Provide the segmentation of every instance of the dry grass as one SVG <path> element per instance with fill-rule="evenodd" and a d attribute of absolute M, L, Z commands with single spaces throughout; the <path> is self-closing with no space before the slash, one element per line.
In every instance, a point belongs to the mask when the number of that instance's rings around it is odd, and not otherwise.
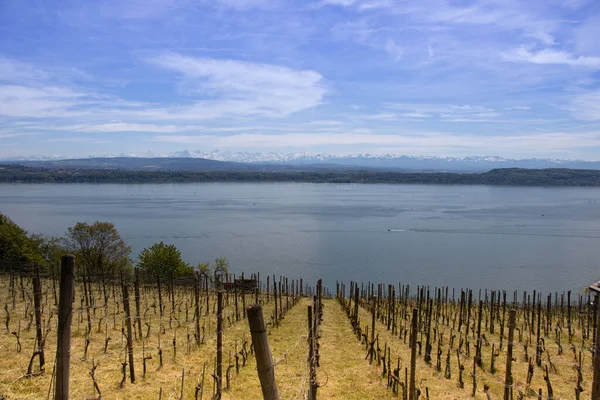
<path fill-rule="evenodd" d="M 453 351 L 451 359 L 451 379 L 446 379 L 443 375 L 451 328 L 441 324 L 436 327 L 444 334 L 441 361 L 442 372 L 436 371 L 437 353 L 437 342 L 433 342 L 431 365 L 425 363 L 422 356 L 417 358 L 417 383 L 424 395 L 427 387 L 431 399 L 457 399 L 471 398 L 472 384 L 473 359 L 475 354 L 475 340 L 471 340 L 470 358 L 466 357 L 463 346 L 461 361 L 465 368 L 463 372 L 464 389 L 458 387 L 459 370 L 455 350 Z M 503 348 L 495 362 L 496 371 L 493 375 L 490 371 L 492 344 L 498 349 L 500 341 L 499 328 L 497 325 L 495 333 L 491 334 L 482 327 L 489 343 L 482 346 L 483 367 L 476 367 L 477 387 L 475 399 L 488 399 L 483 391 L 484 385 L 489 385 L 492 399 L 502 399 L 505 385 L 504 380 L 505 375 L 507 342 L 505 338 Z M 556 366 L 556 372 L 551 371 L 550 376 L 555 400 L 576 398 L 574 392 L 577 378 L 576 363 L 567 339 L 562 338 L 563 354 L 558 356 L 558 347 L 551 338 L 546 338 L 547 347 L 549 351 L 552 363 Z M 383 351 L 385 345 L 391 347 L 392 365 L 399 356 L 401 358 L 403 368 L 410 365 L 409 337 L 406 343 L 396 335 L 392 335 L 380 321 L 376 319 L 376 332 L 379 336 L 379 345 Z M 525 360 L 525 353 L 523 343 L 516 343 L 513 352 L 513 383 L 515 399 L 520 391 L 527 397 L 538 398 L 527 390 L 526 384 L 528 364 Z M 587 398 L 591 391 L 593 368 L 592 363 L 593 359 L 589 350 L 584 349 L 582 374 L 584 379 L 582 386 L 584 390 L 582 397 Z M 536 391 L 541 388 L 547 399 L 547 387 L 544 378 L 543 368 L 547 363 L 547 355 L 542 356 L 542 367 L 535 367 L 530 388 Z M 361 307 L 358 312 L 363 329 L 368 323 L 370 329 L 371 313 Z M 577 349 L 577 355 L 581 349 L 581 334 L 579 330 L 573 342 Z M 535 357 L 535 335 L 532 335 L 534 344 L 529 346 L 529 355 Z M 425 334 L 417 339 L 422 341 L 422 352 L 425 353 Z M 458 347 L 458 334 L 455 340 L 454 349 Z M 406 319 L 406 326 L 410 327 L 410 320 Z M 515 342 L 518 342 L 517 334 L 515 330 Z M 505 327 L 505 336 L 509 330 Z M 362 353 L 366 355 L 365 347 Z"/>
<path fill-rule="evenodd" d="M 282 399 L 303 399 L 308 385 L 308 378 L 307 355 L 308 350 L 307 339 L 307 329 L 303 329 L 307 324 L 306 309 L 310 302 L 306 298 L 299 301 L 285 316 L 279 327 L 270 330 L 268 338 L 275 366 L 275 374 L 279 393 Z M 261 390 L 257 375 L 255 358 L 251 357 L 247 366 L 234 381 L 230 391 L 224 393 L 223 399 L 261 399 Z"/>
<path fill-rule="evenodd" d="M 338 303 L 332 299 L 324 301 L 323 321 L 321 326 L 320 353 L 320 367 L 317 372 L 318 381 L 322 386 L 317 392 L 319 398 L 332 399 L 379 399 L 392 398 L 392 392 L 386 388 L 386 384 L 375 368 L 370 367 L 365 359 L 364 347 L 360 345 L 353 333 L 345 313 Z"/>
<path fill-rule="evenodd" d="M 157 398 L 162 387 L 163 398 L 180 398 L 182 372 L 185 371 L 184 398 L 194 398 L 195 389 L 206 363 L 204 398 L 210 398 L 214 382 L 210 377 L 213 370 L 216 351 L 216 317 L 212 309 L 216 300 L 212 295 L 210 301 L 211 313 L 202 317 L 201 325 L 205 326 L 205 343 L 197 347 L 194 340 L 193 308 L 190 293 L 176 296 L 177 302 L 182 302 L 181 312 L 177 303 L 175 315 L 180 320 L 180 326 L 174 318 L 169 325 L 170 304 L 165 301 L 166 309 L 162 322 L 165 332 L 159 335 L 161 324 L 160 315 L 154 313 L 152 305 L 155 296 L 154 289 L 148 289 L 142 293 L 142 310 L 149 307 L 145 321 L 151 323 L 151 334 L 144 341 L 145 354 L 153 357 L 148 361 L 146 377 L 142 377 L 142 340 L 134 340 L 136 382 L 131 384 L 128 377 L 122 389 L 118 386 L 122 378 L 121 365 L 127 355 L 124 350 L 126 343 L 121 332 L 124 316 L 121 310 L 113 320 L 112 312 L 116 309 L 111 296 L 106 314 L 99 325 L 102 310 L 98 309 L 92 320 L 92 333 L 87 358 L 83 359 L 85 341 L 86 319 L 85 312 L 75 311 L 72 325 L 70 397 L 80 399 L 94 395 L 93 383 L 89 374 L 93 358 L 99 365 L 95 375 L 104 399 L 138 399 Z M 56 347 L 56 314 L 51 321 L 52 329 L 46 341 L 46 371 L 43 375 L 28 378 L 24 377 L 35 344 L 35 323 L 26 331 L 29 319 L 24 317 L 24 303 L 18 300 L 16 309 L 12 310 L 6 281 L 2 281 L 0 288 L 1 298 L 7 302 L 11 315 L 10 331 L 16 331 L 20 319 L 22 351 L 17 353 L 15 349 L 16 338 L 7 331 L 0 335 L 0 346 L 3 355 L 0 359 L 0 393 L 9 399 L 45 399 L 50 387 Z M 231 295 L 229 306 L 225 307 L 223 348 L 224 374 L 227 368 L 230 351 L 235 365 L 235 350 L 240 351 L 245 340 L 249 352 L 251 341 L 247 319 L 235 322 L 233 299 Z M 251 379 L 251 374 L 244 378 L 242 374 L 236 376 L 234 367 L 231 373 L 232 387 L 238 380 Z M 263 305 L 266 320 L 272 314 L 274 302 Z M 50 310 L 54 308 L 49 291 L 49 306 L 45 306 L 43 321 L 47 320 Z M 158 350 L 159 336 L 163 355 L 163 366 L 159 369 Z M 111 340 L 105 354 L 104 345 L 107 326 Z M 175 358 L 172 341 L 175 336 L 177 341 L 177 353 Z M 185 301 L 189 306 L 187 322 L 185 315 Z M 247 295 L 247 305 L 255 296 Z M 81 294 L 81 290 L 76 290 L 76 301 Z M 254 370 L 255 386 L 259 384 Z M 147 327 L 143 325 L 143 336 L 147 331 Z M 247 365 L 242 371 L 254 368 Z M 234 322 L 230 326 L 227 316 Z M 243 314 L 240 301 L 240 318 Z M 249 355 L 249 365 L 254 356 Z M 188 332 L 190 336 L 188 353 Z"/>
<path fill-rule="evenodd" d="M 162 388 L 163 399 L 180 398 L 182 371 L 185 375 L 182 398 L 193 399 L 205 365 L 204 399 L 210 398 L 213 392 L 213 372 L 216 349 L 214 294 L 210 296 L 210 313 L 203 308 L 201 325 L 205 326 L 205 343 L 197 347 L 194 341 L 193 291 L 181 289 L 177 292 L 175 312 L 170 314 L 171 304 L 164 294 L 165 314 L 160 321 L 158 309 L 153 306 L 157 297 L 156 288 L 148 287 L 142 291 L 142 312 L 147 309 L 143 322 L 151 324 L 151 334 L 142 341 L 139 337 L 134 342 L 136 381 L 133 385 L 128 378 L 123 387 L 118 387 L 122 377 L 121 364 L 125 358 L 125 341 L 121 331 L 124 319 L 120 299 L 120 291 L 110 298 L 107 308 L 98 308 L 92 318 L 92 330 L 87 358 L 83 360 L 87 314 L 82 309 L 74 312 L 71 357 L 71 398 L 82 399 L 95 394 L 89 373 L 93 358 L 98 364 L 96 377 L 104 399 L 140 399 L 157 398 Z M 365 358 L 367 352 L 364 344 L 358 342 L 342 307 L 334 299 L 325 299 L 324 316 L 320 331 L 320 367 L 317 371 L 319 385 L 318 397 L 328 399 L 353 399 L 394 398 L 376 362 L 371 366 Z M 1 310 L 0 325 L 4 332 L 0 333 L 0 394 L 9 399 L 45 399 L 50 389 L 56 347 L 56 313 L 48 325 L 52 329 L 46 341 L 46 371 L 40 376 L 24 377 L 35 343 L 35 321 L 28 330 L 32 307 L 28 295 L 23 302 L 18 289 L 14 311 L 6 277 L 0 277 L 0 308 L 6 304 L 10 313 L 10 330 L 4 331 L 5 312 Z M 269 342 L 276 365 L 275 370 L 280 396 L 284 399 L 304 399 L 308 387 L 307 344 L 307 307 L 312 302 L 305 298 L 289 310 L 278 327 L 269 326 Z M 470 359 L 463 354 L 465 389 L 458 388 L 458 368 L 454 351 L 451 359 L 452 379 L 445 379 L 442 372 L 436 371 L 437 343 L 433 344 L 431 365 L 426 364 L 421 356 L 417 362 L 417 380 L 425 398 L 425 388 L 429 389 L 430 399 L 470 399 L 472 383 L 471 375 L 475 345 L 472 340 Z M 547 347 L 557 371 L 550 373 L 555 399 L 573 399 L 577 375 L 573 355 L 566 338 L 562 339 L 564 351 L 559 357 L 553 338 L 546 338 Z M 490 372 L 491 343 L 498 345 L 500 340 L 498 326 L 495 334 L 486 333 L 490 346 L 482 347 L 483 368 L 477 368 L 477 391 L 475 399 L 486 399 L 483 389 L 484 384 L 489 385 L 492 399 L 501 399 L 504 387 L 504 371 L 506 360 L 506 343 L 496 362 L 496 374 Z M 251 343 L 247 320 L 236 321 L 232 295 L 224 310 L 223 374 L 231 363 L 235 366 L 235 355 L 245 340 L 249 351 Z M 230 371 L 231 387 L 222 394 L 224 399 L 259 399 L 261 395 L 254 356 L 250 355 L 245 366 L 236 374 L 234 366 Z M 401 379 L 410 359 L 410 349 L 398 335 L 393 335 L 377 320 L 376 327 L 380 347 L 390 346 L 394 369 L 399 356 L 402 362 Z M 525 392 L 527 371 L 523 346 L 519 343 L 515 348 L 514 376 L 516 399 L 519 390 Z M 583 350 L 583 398 L 589 398 L 591 383 L 591 352 Z M 49 282 L 44 282 L 44 323 L 55 308 Z M 531 388 L 542 388 L 546 398 L 546 386 L 541 368 L 535 367 Z M 438 330 L 444 333 L 442 365 L 443 372 L 451 327 L 439 325 Z M 273 312 L 274 302 L 261 294 L 265 317 L 269 322 Z M 148 363 L 146 376 L 142 378 L 142 345 L 152 358 Z M 361 326 L 370 325 L 370 312 L 360 307 Z M 20 322 L 22 352 L 16 352 L 16 337 L 10 333 L 17 330 Z M 159 335 L 163 352 L 163 367 L 159 368 L 158 355 Z M 580 328 L 575 335 L 574 343 L 578 351 L 582 346 Z M 80 285 L 76 291 L 76 307 L 80 307 L 82 290 Z M 104 343 L 106 334 L 112 338 L 105 354 Z M 177 354 L 175 358 L 172 342 L 177 337 Z M 25 281 L 25 291 L 31 293 L 31 282 Z M 95 298 L 100 298 L 100 287 L 94 287 Z M 247 305 L 254 301 L 254 296 L 246 295 Z M 529 355 L 535 354 L 535 346 L 530 346 Z M 136 307 L 132 301 L 131 308 L 133 313 Z M 406 326 L 411 325 L 407 315 Z M 148 328 L 143 326 L 144 337 Z M 242 317 L 241 299 L 239 309 Z"/>

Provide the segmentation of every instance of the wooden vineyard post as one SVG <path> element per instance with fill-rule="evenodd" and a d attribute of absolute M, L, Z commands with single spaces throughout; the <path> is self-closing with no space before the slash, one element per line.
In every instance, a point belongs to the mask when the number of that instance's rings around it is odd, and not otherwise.
<path fill-rule="evenodd" d="M 369 363 L 372 364 L 375 353 L 375 332 L 376 310 L 376 304 L 374 296 L 372 299 L 371 310 L 371 337 L 369 345 L 369 352 L 370 356 L 369 359 Z"/>
<path fill-rule="evenodd" d="M 483 302 L 481 299 L 479 302 L 478 316 L 477 331 L 477 335 L 476 352 L 474 360 L 477 365 L 481 367 L 482 365 L 482 345 L 481 332 L 482 312 Z"/>
<path fill-rule="evenodd" d="M 45 360 L 44 351 L 44 341 L 42 331 L 41 308 L 42 295 L 41 288 L 41 283 L 39 273 L 39 268 L 37 264 L 35 264 L 34 269 L 35 269 L 33 278 L 34 296 L 35 317 L 36 325 L 36 337 L 38 346 L 38 350 L 40 367 L 40 371 L 44 371 Z"/>
<path fill-rule="evenodd" d="M 257 370 L 261 386 L 264 400 L 278 400 L 279 398 L 274 371 L 274 367 L 268 341 L 266 326 L 264 322 L 263 311 L 260 305 L 256 304 L 250 306 L 246 309 L 257 366 Z"/>
<path fill-rule="evenodd" d="M 354 320 L 357 325 L 358 321 L 358 307 L 359 293 L 359 289 L 356 284 L 355 287 L 355 294 L 354 307 L 354 311 L 353 316 L 354 314 Z"/>
<path fill-rule="evenodd" d="M 307 309 L 308 313 L 308 338 L 309 354 L 308 358 L 309 368 L 309 383 L 308 400 L 316 400 L 317 391 L 316 376 L 315 364 L 314 332 L 314 323 L 313 308 L 309 305 Z"/>
<path fill-rule="evenodd" d="M 510 400 L 511 396 L 512 386 L 513 381 L 512 372 L 513 347 L 514 335 L 514 331 L 516 324 L 516 310 L 512 309 L 509 312 L 509 333 L 508 340 L 506 372 L 505 379 L 504 400 Z"/>
<path fill-rule="evenodd" d="M 571 291 L 567 291 L 567 317 L 568 337 L 568 342 L 571 343 L 571 304 L 570 300 L 571 296 Z"/>
<path fill-rule="evenodd" d="M 541 316 L 541 301 L 538 301 L 537 306 L 537 330 L 536 343 L 537 341 L 536 350 L 536 365 L 539 367 L 543 366 L 542 365 L 542 360 L 543 352 L 542 343 L 540 338 Z M 533 306 L 535 307 L 535 302 Z"/>
<path fill-rule="evenodd" d="M 204 278 L 205 289 L 206 305 L 206 310 L 205 315 L 208 315 L 210 311 L 210 296 L 209 287 L 208 276 L 207 274 L 203 274 Z"/>
<path fill-rule="evenodd" d="M 413 311 L 411 325 L 411 336 L 410 340 L 411 348 L 411 361 L 409 393 L 409 400 L 417 400 L 416 391 L 416 359 L 417 341 L 418 319 L 418 309 L 414 307 Z"/>
<path fill-rule="evenodd" d="M 162 297 L 161 284 L 160 275 L 157 275 L 158 296 L 159 300 L 159 314 L 162 320 L 163 314 L 163 305 Z"/>
<path fill-rule="evenodd" d="M 278 314 L 277 295 L 277 288 L 275 280 L 275 278 L 273 278 L 273 291 L 274 305 L 275 319 L 275 323 L 277 327 L 278 325 Z"/>
<path fill-rule="evenodd" d="M 54 264 L 52 262 L 50 265 L 51 276 L 53 293 L 54 301 L 54 305 L 57 306 L 58 304 L 58 299 L 56 285 L 56 281 Z M 56 266 L 57 270 L 58 268 L 58 263 Z"/>
<path fill-rule="evenodd" d="M 132 326 L 130 308 L 128 287 L 126 283 L 122 283 L 123 303 L 126 321 L 127 337 L 127 343 L 129 363 L 130 377 L 131 383 L 135 383 L 134 358 L 133 347 Z"/>
<path fill-rule="evenodd" d="M 222 354 L 223 332 L 223 294 L 221 290 L 217 294 L 217 339 L 216 344 L 217 348 L 216 371 L 216 399 L 221 399 L 222 391 Z"/>
<path fill-rule="evenodd" d="M 135 294 L 136 316 L 136 320 L 139 338 L 143 340 L 142 331 L 141 317 L 140 308 L 140 301 L 139 278 L 139 272 L 138 268 L 135 268 L 135 273 L 134 288 Z"/>
<path fill-rule="evenodd" d="M 200 327 L 200 275 L 196 274 L 195 277 L 194 291 L 195 301 L 195 329 L 196 343 L 198 347 L 201 344 Z"/>
<path fill-rule="evenodd" d="M 64 255 L 61 260 L 59 304 L 57 340 L 56 374 L 55 393 L 54 399 L 59 400 L 68 400 L 69 396 L 69 380 L 70 358 L 71 333 L 72 311 L 72 305 L 74 294 L 74 255 Z"/>
<path fill-rule="evenodd" d="M 600 315 L 598 315 L 596 319 L 596 332 L 594 350 L 594 358 L 593 362 L 594 368 L 592 390 L 592 399 L 600 399 L 600 353 L 599 349 L 600 339 Z M 600 293 L 596 292 L 595 300 L 596 304 L 596 312 L 598 313 L 600 309 L 598 306 L 598 301 L 600 301 Z"/>

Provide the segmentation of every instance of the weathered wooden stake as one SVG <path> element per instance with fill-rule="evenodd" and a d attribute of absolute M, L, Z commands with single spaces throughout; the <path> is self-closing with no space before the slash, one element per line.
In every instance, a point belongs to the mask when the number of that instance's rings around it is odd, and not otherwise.
<path fill-rule="evenodd" d="M 127 344 L 129 361 L 130 379 L 131 383 L 135 383 L 134 359 L 133 348 L 132 326 L 131 319 L 129 297 L 128 288 L 127 284 L 123 283 L 122 286 L 123 298 L 123 302 L 126 321 L 127 337 Z"/>
<path fill-rule="evenodd" d="M 509 330 L 506 367 L 505 383 L 504 396 L 504 400 L 510 400 L 511 398 L 512 385 L 513 381 L 512 372 L 513 347 L 514 335 L 514 331 L 516 324 L 516 310 L 512 309 L 509 312 L 509 324 L 508 326 Z"/>
<path fill-rule="evenodd" d="M 64 255 L 61 260 L 61 268 L 58 323 L 57 340 L 57 350 L 56 367 L 55 400 L 68 400 L 69 396 L 69 379 L 70 357 L 71 332 L 72 312 L 72 305 L 74 294 L 74 255 Z"/>
<path fill-rule="evenodd" d="M 370 356 L 369 359 L 369 363 L 372 364 L 375 353 L 374 347 L 375 339 L 375 327 L 376 311 L 376 307 L 375 298 L 372 299 L 371 312 L 371 335 L 369 351 Z"/>
<path fill-rule="evenodd" d="M 260 305 L 256 304 L 248 307 L 246 311 L 248 319 L 257 366 L 258 375 L 260 380 L 263 396 L 267 400 L 278 400 L 279 398 L 275 377 L 271 353 L 269 346 L 266 327 L 263 316 L 263 311 Z"/>
<path fill-rule="evenodd" d="M 600 353 L 599 349 L 600 343 L 600 315 L 596 319 L 597 326 L 596 327 L 596 333 L 594 351 L 594 358 L 593 362 L 594 368 L 593 380 L 592 389 L 592 399 L 600 399 Z M 600 300 L 600 293 L 597 292 L 595 298 L 596 305 Z M 600 313 L 600 307 L 596 306 L 596 312 Z"/>
<path fill-rule="evenodd" d="M 142 331 L 142 324 L 140 310 L 140 301 L 139 278 L 139 272 L 138 268 L 135 268 L 134 292 L 135 294 L 136 316 L 136 320 L 138 331 L 138 337 L 143 340 Z"/>
<path fill-rule="evenodd" d="M 217 340 L 216 344 L 217 348 L 216 371 L 216 398 L 217 400 L 221 399 L 222 391 L 222 354 L 223 332 L 223 294 L 221 290 L 217 294 Z"/>
<path fill-rule="evenodd" d="M 418 313 L 418 309 L 414 307 L 412 316 L 411 333 L 410 344 L 411 342 L 411 362 L 409 394 L 409 400 L 417 400 L 416 379 L 416 353 L 417 347 Z"/>
<path fill-rule="evenodd" d="M 482 346 L 481 329 L 482 313 L 482 309 L 483 301 L 480 300 L 479 303 L 478 318 L 477 331 L 477 335 L 476 352 L 474 360 L 477 365 L 481 367 L 482 365 Z"/>
<path fill-rule="evenodd" d="M 316 400 L 317 389 L 316 378 L 315 363 L 314 326 L 313 307 L 309 306 L 307 307 L 308 325 L 308 342 L 309 350 L 308 354 L 309 372 L 309 381 L 308 400 Z"/>
<path fill-rule="evenodd" d="M 40 367 L 40 371 L 44 371 L 45 360 L 44 351 L 44 341 L 42 331 L 41 308 L 41 285 L 39 273 L 39 268 L 36 263 L 34 267 L 35 270 L 33 279 L 34 297 L 35 320 L 36 322 L 36 337 L 38 346 L 38 350 Z"/>
<path fill-rule="evenodd" d="M 197 273 L 195 279 L 194 289 L 195 305 L 195 333 L 196 343 L 199 347 L 201 343 L 200 328 L 200 277 Z"/>

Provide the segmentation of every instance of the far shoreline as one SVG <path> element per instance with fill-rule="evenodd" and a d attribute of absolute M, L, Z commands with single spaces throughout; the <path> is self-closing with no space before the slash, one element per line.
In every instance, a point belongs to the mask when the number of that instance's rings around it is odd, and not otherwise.
<path fill-rule="evenodd" d="M 275 172 L 257 171 L 190 171 L 186 170 L 144 171 L 117 169 L 93 169 L 32 167 L 14 164 L 0 165 L 0 183 L 35 184 L 47 183 L 62 184 L 70 183 L 99 184 L 166 184 L 189 183 L 319 183 L 342 184 L 405 184 L 428 185 L 475 185 L 498 186 L 551 187 L 600 187 L 600 170 L 566 169 L 526 169 L 516 168 L 494 169 L 487 172 L 477 173 L 427 172 L 404 172 L 352 170 L 312 171 L 279 171 Z"/>

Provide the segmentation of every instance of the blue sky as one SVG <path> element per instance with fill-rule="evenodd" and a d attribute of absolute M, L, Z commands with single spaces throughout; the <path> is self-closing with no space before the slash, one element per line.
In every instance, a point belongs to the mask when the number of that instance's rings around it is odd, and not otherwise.
<path fill-rule="evenodd" d="M 519 158 L 542 157 L 600 160 L 600 2 L 593 0 L 510 0 L 400 1 L 378 0 L 163 0 L 47 1 L 0 0 L 0 157 L 31 155 L 79 156 L 146 152 L 167 153 L 184 149 L 268 152 L 382 153 L 443 156 L 494 155 Z"/>

